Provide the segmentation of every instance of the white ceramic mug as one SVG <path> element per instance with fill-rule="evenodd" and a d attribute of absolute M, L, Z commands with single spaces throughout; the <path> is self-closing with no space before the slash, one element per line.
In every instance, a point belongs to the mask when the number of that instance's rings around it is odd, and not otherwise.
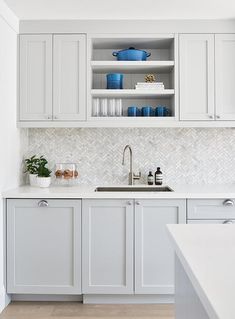
<path fill-rule="evenodd" d="M 122 99 L 116 99 L 115 104 L 115 115 L 118 116 L 122 116 L 123 114 L 123 112 Z"/>
<path fill-rule="evenodd" d="M 100 102 L 100 116 L 107 116 L 108 114 L 108 102 L 107 98 L 102 98 Z"/>
<path fill-rule="evenodd" d="M 99 116 L 100 114 L 100 99 L 98 98 L 94 98 L 93 101 L 92 116 Z"/>
<path fill-rule="evenodd" d="M 108 108 L 108 115 L 111 116 L 115 116 L 115 108 L 116 102 L 115 104 L 115 99 L 109 99 Z"/>

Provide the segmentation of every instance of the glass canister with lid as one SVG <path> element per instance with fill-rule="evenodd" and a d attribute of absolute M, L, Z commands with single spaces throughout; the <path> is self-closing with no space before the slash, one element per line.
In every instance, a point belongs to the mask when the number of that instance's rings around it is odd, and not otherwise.
<path fill-rule="evenodd" d="M 55 166 L 55 173 L 56 183 L 59 185 L 73 185 L 77 183 L 78 175 L 79 177 L 78 170 L 78 165 L 75 163 L 57 163 Z"/>

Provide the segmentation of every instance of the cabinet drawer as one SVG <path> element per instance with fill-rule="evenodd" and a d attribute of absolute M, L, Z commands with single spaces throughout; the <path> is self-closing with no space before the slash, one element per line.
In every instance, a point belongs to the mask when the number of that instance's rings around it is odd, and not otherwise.
<path fill-rule="evenodd" d="M 202 219 L 200 220 L 189 220 L 188 219 L 187 224 L 225 224 L 223 225 L 230 224 L 235 224 L 235 220 L 233 219 L 213 219 L 215 220 L 211 219 L 211 220 L 206 219 Z"/>
<path fill-rule="evenodd" d="M 235 219 L 235 199 L 199 199 L 197 200 L 188 200 L 187 203 L 187 218 L 190 219 Z"/>

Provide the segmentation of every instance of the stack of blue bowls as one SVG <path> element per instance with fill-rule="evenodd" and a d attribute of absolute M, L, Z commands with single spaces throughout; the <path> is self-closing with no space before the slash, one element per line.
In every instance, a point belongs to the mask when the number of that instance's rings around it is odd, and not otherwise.
<path fill-rule="evenodd" d="M 107 89 L 123 89 L 123 74 L 115 73 L 111 73 L 106 75 L 107 81 Z"/>

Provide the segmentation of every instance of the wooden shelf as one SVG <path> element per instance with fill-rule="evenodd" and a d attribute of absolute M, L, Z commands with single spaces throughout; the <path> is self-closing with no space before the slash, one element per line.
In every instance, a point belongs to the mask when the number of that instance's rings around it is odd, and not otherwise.
<path fill-rule="evenodd" d="M 159 73 L 168 72 L 172 70 L 174 66 L 174 61 L 91 61 L 91 67 L 94 73 L 105 73 L 114 71 L 118 71 L 124 73 L 135 73 L 137 72 L 142 73 L 151 72 L 155 72 L 155 71 Z"/>
<path fill-rule="evenodd" d="M 145 89 L 145 90 L 125 89 L 120 90 L 102 89 L 92 89 L 91 92 L 92 97 L 105 97 L 110 98 L 108 97 L 127 98 L 153 98 L 155 97 L 168 98 L 174 95 L 174 89 L 156 90 L 149 90 Z"/>

